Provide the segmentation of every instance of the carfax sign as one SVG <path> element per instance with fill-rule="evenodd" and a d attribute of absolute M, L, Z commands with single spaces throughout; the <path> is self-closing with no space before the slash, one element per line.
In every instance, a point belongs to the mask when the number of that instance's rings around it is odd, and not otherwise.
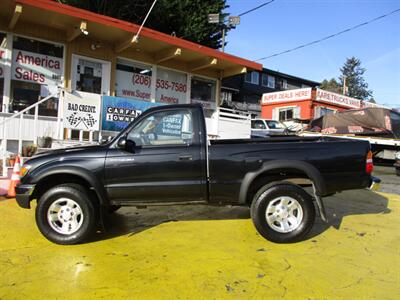
<path fill-rule="evenodd" d="M 158 103 L 153 103 L 145 101 L 124 98 L 108 96 L 102 96 L 102 117 L 101 130 L 106 131 L 116 131 L 118 132 L 125 128 L 128 124 L 146 110 L 152 107 L 157 106 L 162 104 Z"/>

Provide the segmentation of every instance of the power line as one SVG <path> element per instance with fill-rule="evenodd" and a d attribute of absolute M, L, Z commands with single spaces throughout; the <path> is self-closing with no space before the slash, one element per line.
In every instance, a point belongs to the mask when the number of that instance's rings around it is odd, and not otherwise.
<path fill-rule="evenodd" d="M 258 6 L 253 8 L 238 15 L 240 17 L 254 11 L 271 3 L 275 1 L 276 0 L 272 0 L 268 1 Z"/>
<path fill-rule="evenodd" d="M 237 15 L 240 17 L 254 11 L 263 7 L 275 1 L 276 0 L 272 0 L 265 2 L 258 6 L 244 12 Z M 188 33 L 186 34 L 179 37 L 180 38 L 184 38 L 190 35 L 192 33 Z M 201 32 L 208 30 L 209 29 L 205 29 Z M 224 23 L 228 22 L 226 21 L 222 22 Z"/>
<path fill-rule="evenodd" d="M 266 59 L 274 57 L 294 51 L 311 45 L 316 44 L 331 38 L 335 37 L 344 33 L 349 32 L 363 26 L 367 25 L 376 21 L 382 19 L 400 11 L 400 8 L 370 20 L 354 26 L 341 31 L 336 33 L 308 43 L 280 52 L 264 57 L 260 58 L 254 61 L 266 60 L 264 59 Z"/>

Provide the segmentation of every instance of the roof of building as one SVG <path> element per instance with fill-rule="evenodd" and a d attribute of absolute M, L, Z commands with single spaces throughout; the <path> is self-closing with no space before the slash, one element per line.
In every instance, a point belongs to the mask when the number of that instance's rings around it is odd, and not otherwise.
<path fill-rule="evenodd" d="M 266 73 L 284 78 L 296 81 L 304 82 L 302 83 L 309 85 L 313 87 L 321 85 L 321 83 L 316 81 L 311 80 L 288 74 L 273 70 L 265 68 L 263 68 L 261 72 Z"/>
<path fill-rule="evenodd" d="M 283 78 L 302 82 L 313 87 L 318 86 L 322 85 L 320 84 L 322 83 L 318 82 L 292 75 L 284 73 L 270 69 L 264 68 L 262 70 L 263 73 L 267 73 L 272 75 L 281 77 Z"/>
<path fill-rule="evenodd" d="M 132 40 L 133 35 L 137 33 L 140 26 L 135 24 L 56 2 L 48 0 L 20 0 L 16 1 L 8 0 L 2 0 L 0 15 L 0 27 L 7 28 L 13 18 L 17 3 L 23 7 L 19 19 L 23 21 L 50 27 L 59 30 L 65 31 L 67 36 L 69 30 L 78 28 L 82 21 L 87 22 L 87 29 L 91 37 L 101 40 L 105 40 L 121 50 L 121 54 L 125 50 L 124 45 L 138 50 L 157 58 L 159 53 L 168 55 L 170 49 L 175 55 L 174 49 L 179 50 L 179 56 L 175 57 L 180 63 L 188 64 L 188 69 L 198 69 L 205 68 L 214 72 L 219 77 L 225 77 L 244 72 L 247 70 L 262 70 L 262 64 L 232 55 L 198 44 L 144 27 L 140 34 L 139 42 L 135 44 Z"/>

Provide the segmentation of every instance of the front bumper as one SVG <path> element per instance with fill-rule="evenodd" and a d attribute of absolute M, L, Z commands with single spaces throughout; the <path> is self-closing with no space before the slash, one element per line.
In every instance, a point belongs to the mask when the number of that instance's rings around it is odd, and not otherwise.
<path fill-rule="evenodd" d="M 380 188 L 381 179 L 377 178 L 378 177 L 371 176 L 371 180 L 369 189 L 374 191 L 378 191 Z"/>
<path fill-rule="evenodd" d="M 32 195 L 34 191 L 35 187 L 35 185 L 27 184 L 21 184 L 16 187 L 16 200 L 19 206 L 23 208 L 30 208 L 30 202 L 32 199 Z"/>

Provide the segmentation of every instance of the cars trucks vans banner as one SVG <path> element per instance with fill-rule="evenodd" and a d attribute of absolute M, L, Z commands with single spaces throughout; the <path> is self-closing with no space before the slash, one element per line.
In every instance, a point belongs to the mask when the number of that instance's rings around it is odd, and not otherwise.
<path fill-rule="evenodd" d="M 12 79 L 40 84 L 54 85 L 58 85 L 62 83 L 63 69 L 63 59 L 61 58 L 25 51 L 14 49 L 12 59 Z"/>
<path fill-rule="evenodd" d="M 144 101 L 137 99 L 131 99 L 118 97 L 106 96 L 102 96 L 102 114 L 101 131 L 113 131 L 118 132 L 122 130 L 131 122 L 146 110 L 152 107 L 157 106 L 162 104 L 158 103 L 155 103 Z"/>
<path fill-rule="evenodd" d="M 101 99 L 101 95 L 90 93 L 80 92 L 76 91 L 72 93 L 65 93 L 63 111 L 63 122 L 64 128 L 79 130 L 92 131 L 98 131 L 100 128 L 100 119 Z"/>
<path fill-rule="evenodd" d="M 330 103 L 347 107 L 352 108 L 360 108 L 361 106 L 361 101 L 357 99 L 345 96 L 345 95 L 335 93 L 319 89 L 317 89 L 316 92 L 316 96 L 315 100 L 317 101 L 321 101 Z"/>

